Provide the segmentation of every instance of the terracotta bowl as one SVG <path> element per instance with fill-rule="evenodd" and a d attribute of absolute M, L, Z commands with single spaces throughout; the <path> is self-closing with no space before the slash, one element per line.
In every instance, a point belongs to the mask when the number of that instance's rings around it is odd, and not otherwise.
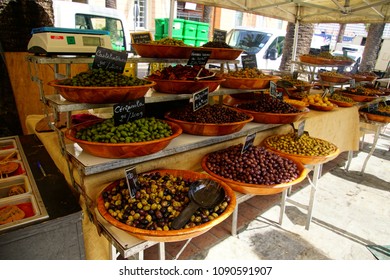
<path fill-rule="evenodd" d="M 194 49 L 200 49 L 192 46 L 172 46 L 168 45 L 148 44 L 131 44 L 131 45 L 139 56 L 147 58 L 190 58 L 191 54 Z"/>
<path fill-rule="evenodd" d="M 253 116 L 248 114 L 248 119 L 244 121 L 237 122 L 231 123 L 216 124 L 208 123 L 197 123 L 184 121 L 172 118 L 170 115 L 171 113 L 169 112 L 165 114 L 165 118 L 172 122 L 176 123 L 182 128 L 183 132 L 190 134 L 196 135 L 207 136 L 218 136 L 231 134 L 240 131 L 245 125 L 253 120 Z M 229 108 L 232 110 L 237 110 L 233 108 Z"/>
<path fill-rule="evenodd" d="M 300 176 L 296 179 L 290 182 L 281 184 L 268 185 L 252 184 L 240 182 L 225 178 L 212 172 L 207 166 L 208 154 L 202 158 L 201 164 L 203 169 L 204 170 L 213 177 L 225 182 L 235 191 L 242 193 L 248 194 L 263 195 L 270 195 L 280 193 L 287 188 L 304 180 L 308 172 L 308 170 L 298 161 L 291 157 L 285 156 L 290 159 L 297 165 L 300 172 Z"/>
<path fill-rule="evenodd" d="M 303 118 L 310 110 L 306 108 L 301 111 L 297 113 L 292 113 L 280 114 L 263 112 L 259 112 L 242 109 L 237 107 L 237 105 L 236 104 L 236 108 L 243 112 L 244 112 L 253 116 L 254 120 L 253 121 L 258 123 L 275 124 L 287 124 L 295 122 Z"/>
<path fill-rule="evenodd" d="M 314 110 L 321 111 L 329 111 L 333 110 L 339 106 L 335 104 L 332 105 L 334 106 L 322 106 L 311 104 L 309 104 L 309 108 Z"/>
<path fill-rule="evenodd" d="M 95 120 L 82 123 L 74 126 L 68 129 L 65 133 L 66 138 L 78 144 L 85 152 L 98 157 L 109 158 L 127 158 L 143 156 L 161 151 L 163 149 L 175 138 L 179 136 L 183 132 L 180 126 L 172 122 L 164 121 L 169 124 L 172 129 L 173 133 L 171 136 L 164 138 L 156 140 L 142 142 L 132 143 L 107 143 L 93 142 L 77 139 L 75 136 L 78 131 L 91 125 L 102 121 L 104 120 Z"/>
<path fill-rule="evenodd" d="M 70 102 L 81 103 L 99 104 L 120 103 L 132 100 L 138 99 L 145 96 L 149 89 L 153 87 L 156 84 L 153 82 L 149 82 L 149 84 L 140 86 L 114 87 L 90 87 L 72 86 L 62 85 L 58 84 L 59 80 L 53 80 L 47 84 L 54 87 L 60 95 Z"/>
<path fill-rule="evenodd" d="M 343 95 L 352 99 L 357 102 L 369 102 L 374 100 L 378 98 L 378 96 L 362 95 L 355 94 L 344 92 L 342 92 Z"/>
<path fill-rule="evenodd" d="M 350 80 L 351 78 L 352 77 L 344 76 L 332 76 L 321 73 L 320 74 L 321 80 L 325 82 L 338 83 L 344 83 Z"/>
<path fill-rule="evenodd" d="M 390 116 L 381 115 L 373 113 L 364 112 L 360 112 L 360 114 L 364 115 L 368 118 L 367 119 L 372 121 L 386 123 L 390 123 Z"/>
<path fill-rule="evenodd" d="M 343 101 L 335 100 L 329 98 L 329 101 L 334 104 L 335 104 L 340 107 L 351 107 L 355 105 L 357 103 L 353 102 L 347 102 Z"/>
<path fill-rule="evenodd" d="M 276 82 L 278 80 L 282 78 L 278 76 L 273 76 L 269 75 L 269 76 L 262 78 L 238 78 L 226 76 L 223 76 L 225 80 L 225 81 L 221 82 L 221 86 L 226 88 L 243 89 L 264 89 L 269 88 L 270 84 L 270 81 Z"/>
<path fill-rule="evenodd" d="M 288 157 L 293 159 L 303 164 L 304 165 L 309 165 L 320 164 L 325 163 L 337 157 L 340 152 L 338 148 L 334 145 L 333 144 L 334 151 L 328 155 L 326 156 L 313 156 L 299 155 L 287 153 L 283 152 L 272 147 L 266 141 L 272 138 L 277 138 L 282 135 L 273 135 L 275 136 L 270 136 L 264 139 L 262 143 L 266 148 L 284 157 Z"/>
<path fill-rule="evenodd" d="M 349 66 L 354 63 L 354 60 L 344 59 L 333 59 L 334 64 L 336 65 L 345 66 Z"/>
<path fill-rule="evenodd" d="M 156 91 L 161 93 L 176 94 L 191 94 L 203 89 L 207 87 L 209 88 L 209 93 L 215 91 L 219 86 L 224 79 L 204 80 L 195 81 L 185 80 L 160 80 L 156 79 L 146 78 L 148 80 L 156 82 L 153 87 Z"/>
<path fill-rule="evenodd" d="M 219 48 L 201 47 L 202 50 L 207 50 L 211 51 L 211 55 L 210 55 L 209 59 L 231 60 L 234 60 L 238 58 L 239 56 L 243 51 L 244 50 L 239 49 Z"/>
<path fill-rule="evenodd" d="M 150 172 L 158 171 L 162 174 L 171 174 L 175 176 L 180 176 L 186 179 L 194 180 L 193 181 L 204 178 L 209 178 L 217 182 L 224 190 L 226 195 L 230 197 L 230 202 L 225 211 L 213 220 L 192 228 L 185 229 L 164 231 L 140 229 L 120 222 L 111 216 L 106 210 L 104 206 L 104 201 L 102 195 L 103 192 L 116 186 L 117 182 L 115 182 L 106 187 L 100 194 L 97 199 L 97 207 L 100 214 L 111 224 L 127 232 L 131 235 L 143 240 L 162 242 L 175 242 L 185 240 L 196 237 L 206 232 L 229 217 L 234 210 L 236 205 L 236 199 L 235 194 L 231 188 L 223 181 L 212 177 L 207 174 L 184 170 L 155 170 Z"/>
<path fill-rule="evenodd" d="M 305 55 L 301 55 L 300 57 L 300 61 L 306 63 L 312 64 L 325 65 L 332 65 L 334 64 L 333 60 L 316 56 Z"/>

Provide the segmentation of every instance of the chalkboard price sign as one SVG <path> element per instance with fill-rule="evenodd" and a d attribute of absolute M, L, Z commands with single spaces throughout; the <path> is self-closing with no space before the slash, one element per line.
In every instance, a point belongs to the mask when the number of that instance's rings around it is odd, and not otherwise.
<path fill-rule="evenodd" d="M 305 125 L 305 120 L 303 120 L 298 126 L 298 128 L 297 135 L 299 139 L 304 133 Z"/>
<path fill-rule="evenodd" d="M 245 140 L 245 142 L 241 151 L 242 154 L 246 152 L 253 144 L 256 136 L 256 133 L 251 133 L 253 134 L 248 134 Z"/>
<path fill-rule="evenodd" d="M 134 198 L 137 190 L 139 189 L 137 174 L 135 167 L 134 166 L 126 169 L 125 170 L 125 176 L 127 185 L 129 192 L 131 198 Z"/>
<path fill-rule="evenodd" d="M 193 111 L 195 111 L 201 108 L 209 103 L 208 94 L 209 96 L 209 88 L 207 87 L 193 94 Z"/>
<path fill-rule="evenodd" d="M 114 122 L 115 126 L 122 124 L 142 118 L 145 114 L 145 99 L 143 96 L 142 98 L 130 101 L 126 103 L 115 104 L 113 108 L 114 118 Z"/>
<path fill-rule="evenodd" d="M 209 58 L 211 54 L 211 51 L 207 50 L 193 50 L 191 53 L 191 55 L 187 63 L 187 65 L 202 65 L 200 66 L 206 65 Z"/>
<path fill-rule="evenodd" d="M 278 92 L 277 89 L 277 85 L 273 82 L 271 80 L 270 85 L 270 94 L 271 96 L 280 100 L 284 99 L 283 98 L 283 94 L 282 92 Z"/>
<path fill-rule="evenodd" d="M 257 60 L 255 55 L 244 55 L 246 56 L 241 56 L 241 60 L 242 62 L 243 68 L 257 68 Z"/>
<path fill-rule="evenodd" d="M 100 47 L 97 47 L 92 67 L 94 69 L 99 69 L 101 68 L 108 71 L 111 71 L 119 73 L 123 73 L 127 60 L 128 56 L 126 52 L 121 52 L 113 50 Z"/>
<path fill-rule="evenodd" d="M 138 32 L 134 33 L 129 34 L 131 35 L 132 43 L 140 44 L 147 43 L 151 42 L 153 40 L 150 32 Z"/>
<path fill-rule="evenodd" d="M 379 104 L 380 103 L 372 103 L 370 104 L 369 104 L 367 109 L 369 113 L 370 112 L 373 112 L 378 110 Z"/>
<path fill-rule="evenodd" d="M 214 29 L 213 34 L 213 42 L 226 42 L 226 39 L 227 31 L 218 29 Z"/>
<path fill-rule="evenodd" d="M 351 79 L 349 80 L 350 88 L 355 88 L 356 86 L 356 84 L 355 79 Z"/>

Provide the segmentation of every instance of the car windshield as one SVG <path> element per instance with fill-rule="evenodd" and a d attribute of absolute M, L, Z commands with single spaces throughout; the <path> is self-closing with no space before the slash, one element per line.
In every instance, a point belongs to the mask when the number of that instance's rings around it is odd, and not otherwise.
<path fill-rule="evenodd" d="M 234 30 L 230 35 L 228 41 L 230 46 L 237 48 L 243 49 L 246 53 L 251 54 L 255 54 L 259 52 L 263 48 L 270 38 L 271 34 L 263 32 L 258 31 L 240 30 Z"/>

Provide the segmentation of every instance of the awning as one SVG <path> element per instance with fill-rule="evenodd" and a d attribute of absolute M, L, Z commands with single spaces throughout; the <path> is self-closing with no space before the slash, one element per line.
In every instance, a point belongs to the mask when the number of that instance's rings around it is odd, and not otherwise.
<path fill-rule="evenodd" d="M 191 0 L 190 2 L 240 11 L 283 20 L 294 22 L 298 21 L 302 23 L 390 23 L 390 0 Z"/>

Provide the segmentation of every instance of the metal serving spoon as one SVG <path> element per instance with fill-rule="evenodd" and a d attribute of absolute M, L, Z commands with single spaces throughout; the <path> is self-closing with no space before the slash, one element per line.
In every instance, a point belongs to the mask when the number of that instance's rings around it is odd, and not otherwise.
<path fill-rule="evenodd" d="M 213 207 L 218 204 L 222 202 L 225 196 L 225 192 L 223 188 L 216 182 L 212 180 L 208 179 L 201 179 L 192 183 L 190 187 L 188 195 L 189 195 L 190 201 L 188 205 L 180 214 L 180 215 L 173 220 L 171 226 L 174 229 L 180 229 L 186 224 L 193 214 L 198 208 L 208 208 Z"/>

